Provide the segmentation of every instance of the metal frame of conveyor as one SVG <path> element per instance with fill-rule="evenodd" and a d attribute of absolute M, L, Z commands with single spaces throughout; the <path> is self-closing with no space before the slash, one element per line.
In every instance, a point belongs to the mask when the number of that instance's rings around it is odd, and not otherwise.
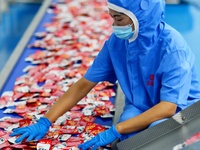
<path fill-rule="evenodd" d="M 185 109 L 181 111 L 171 118 L 157 125 L 145 130 L 134 136 L 124 141 L 116 143 L 116 149 L 119 150 L 168 150 L 172 150 L 174 146 L 183 142 L 188 139 L 196 133 L 200 131 L 200 100 L 192 105 Z"/>
<path fill-rule="evenodd" d="M 42 2 L 40 8 L 32 21 L 27 29 L 23 35 L 23 36 L 16 47 L 11 55 L 8 60 L 4 67 L 0 73 L 0 89 L 1 91 L 8 78 L 10 74 L 15 66 L 16 63 L 20 57 L 28 42 L 41 20 L 45 13 L 51 2 L 51 0 L 43 0 L 45 1 L 39 0 L 35 0 L 38 2 Z"/>

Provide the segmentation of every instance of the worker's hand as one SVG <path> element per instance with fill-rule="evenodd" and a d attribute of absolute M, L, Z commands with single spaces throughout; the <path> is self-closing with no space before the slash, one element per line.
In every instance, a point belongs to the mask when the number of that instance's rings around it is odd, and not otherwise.
<path fill-rule="evenodd" d="M 27 138 L 26 141 L 37 140 L 38 140 L 44 137 L 48 131 L 50 126 L 51 126 L 51 122 L 46 118 L 43 117 L 39 119 L 37 123 L 26 127 L 14 129 L 12 134 L 11 132 L 10 136 L 22 135 L 18 138 L 17 138 L 15 142 L 18 143 L 22 142 L 25 138 Z"/>
<path fill-rule="evenodd" d="M 87 150 L 88 148 L 92 147 L 92 150 L 96 150 L 99 146 L 104 146 L 109 144 L 116 140 L 117 138 L 121 137 L 121 136 L 116 129 L 114 125 L 110 128 L 111 129 L 105 130 L 106 131 L 100 133 L 96 136 L 90 140 L 84 143 L 79 145 L 78 147 L 83 150 Z"/>

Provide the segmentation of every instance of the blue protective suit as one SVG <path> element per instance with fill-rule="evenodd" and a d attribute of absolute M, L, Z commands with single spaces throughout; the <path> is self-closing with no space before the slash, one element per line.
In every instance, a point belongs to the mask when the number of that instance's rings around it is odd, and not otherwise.
<path fill-rule="evenodd" d="M 94 61 L 91 67 L 89 68 L 84 77 L 93 82 L 107 81 L 115 83 L 117 79 L 125 95 L 125 105 L 123 114 L 121 116 L 120 121 L 126 120 L 139 114 L 149 109 L 160 102 L 161 100 L 177 104 L 177 112 L 187 107 L 200 99 L 200 93 L 199 84 L 195 70 L 194 63 L 194 55 L 181 35 L 174 29 L 162 20 L 164 15 L 165 4 L 164 0 L 108 0 L 108 7 L 116 11 L 121 12 L 129 16 L 133 21 L 135 28 L 135 34 L 130 40 L 124 40 L 117 38 L 113 33 L 105 43 L 102 49 Z"/>

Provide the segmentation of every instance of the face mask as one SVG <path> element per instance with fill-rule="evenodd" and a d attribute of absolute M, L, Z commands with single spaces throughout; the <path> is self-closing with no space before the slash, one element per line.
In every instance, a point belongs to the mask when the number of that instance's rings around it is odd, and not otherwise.
<path fill-rule="evenodd" d="M 132 25 L 128 25 L 124 26 L 112 26 L 114 34 L 119 38 L 122 39 L 131 39 L 129 38 L 133 37 L 134 33 L 134 31 L 132 31 Z"/>

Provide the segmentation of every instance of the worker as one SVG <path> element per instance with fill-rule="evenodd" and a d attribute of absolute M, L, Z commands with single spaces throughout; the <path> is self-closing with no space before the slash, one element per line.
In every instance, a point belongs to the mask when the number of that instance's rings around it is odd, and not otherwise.
<path fill-rule="evenodd" d="M 25 137 L 27 141 L 34 140 L 38 140 L 44 137 L 52 123 L 73 107 L 96 85 L 102 81 L 108 81 L 111 83 L 119 83 L 125 95 L 125 106 L 117 124 L 112 125 L 112 127 L 98 134 L 90 140 L 80 145 L 79 148 L 85 150 L 91 147 L 94 150 L 101 146 L 111 143 L 117 139 L 124 140 L 147 128 L 151 127 L 171 117 L 178 112 L 186 108 L 200 99 L 200 92 L 199 83 L 194 65 L 195 60 L 194 55 L 180 33 L 163 21 L 165 5 L 165 0 L 108 0 L 109 13 L 113 19 L 113 32 L 102 48 L 98 55 L 95 59 L 93 63 L 82 78 L 72 85 L 66 93 L 58 99 L 58 100 L 44 116 L 35 124 L 26 127 L 15 129 L 11 136 L 21 135 L 15 142 L 21 142 Z"/>

